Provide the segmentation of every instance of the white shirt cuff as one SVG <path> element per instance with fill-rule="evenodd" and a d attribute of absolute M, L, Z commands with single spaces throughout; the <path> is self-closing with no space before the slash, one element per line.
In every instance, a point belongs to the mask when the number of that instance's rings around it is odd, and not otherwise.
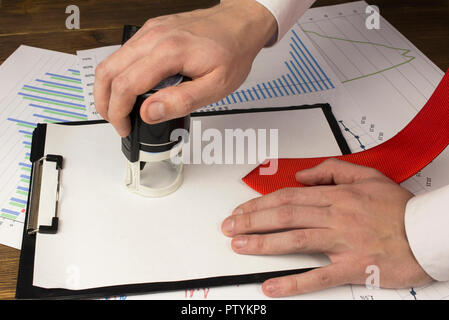
<path fill-rule="evenodd" d="M 423 194 L 416 196 L 408 201 L 405 214 L 405 228 L 410 247 L 417 261 L 429 276 L 438 281 L 445 281 L 449 280 L 449 186 L 448 186 Z"/>
<path fill-rule="evenodd" d="M 278 26 L 278 30 L 277 37 L 274 37 L 267 45 L 271 45 L 280 40 L 291 28 L 294 24 L 316 0 L 255 0 L 268 9 L 273 15 L 277 21 Z"/>

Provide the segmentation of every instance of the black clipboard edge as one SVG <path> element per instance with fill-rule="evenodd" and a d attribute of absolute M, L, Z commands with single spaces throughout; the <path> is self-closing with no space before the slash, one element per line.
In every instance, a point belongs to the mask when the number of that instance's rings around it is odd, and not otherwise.
<path fill-rule="evenodd" d="M 57 289 L 49 289 L 33 286 L 34 259 L 36 238 L 32 235 L 27 235 L 25 227 L 24 229 L 16 290 L 16 299 L 76 299 L 101 298 L 126 294 L 131 295 L 197 288 L 239 284 L 260 283 L 270 278 L 306 272 L 314 268 L 309 268 L 240 275 L 235 275 L 188 280 L 169 282 L 163 282 L 121 285 L 79 290 Z M 329 104 L 308 105 L 283 107 L 241 109 L 192 113 L 191 117 L 202 116 L 211 116 L 231 114 L 263 112 L 321 108 L 343 155 L 351 153 L 348 145 L 342 134 Z M 44 155 L 46 131 L 46 124 L 38 124 L 33 134 L 30 161 L 34 162 Z M 82 121 L 58 123 L 64 125 L 90 125 L 108 122 L 104 120 L 95 120 L 93 121 Z M 27 221 L 30 207 L 27 205 L 25 221 Z M 27 201 L 30 203 L 30 193 Z"/>
<path fill-rule="evenodd" d="M 326 118 L 332 132 L 341 151 L 342 155 L 348 154 L 352 153 L 340 129 L 340 127 L 333 113 L 330 105 L 326 103 L 321 104 L 307 105 L 296 106 L 276 107 L 259 108 L 237 109 L 228 110 L 212 111 L 195 112 L 191 114 L 191 117 L 212 116 L 234 114 L 252 113 L 261 112 L 267 112 L 286 111 L 291 110 L 310 109 L 321 108 Z"/>

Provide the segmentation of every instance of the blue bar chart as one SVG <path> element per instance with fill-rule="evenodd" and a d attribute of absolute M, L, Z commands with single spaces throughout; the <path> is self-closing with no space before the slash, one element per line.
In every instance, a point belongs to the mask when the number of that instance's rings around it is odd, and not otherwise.
<path fill-rule="evenodd" d="M 17 164 L 20 171 L 19 179 L 13 194 L 9 197 L 9 201 L 0 210 L 0 216 L 5 219 L 16 220 L 25 212 L 29 190 L 31 168 L 30 157 L 32 133 L 38 123 L 56 123 L 74 121 L 83 121 L 87 120 L 86 109 L 84 102 L 83 90 L 79 76 L 80 74 L 78 70 L 69 68 L 64 74 L 46 73 L 41 77 L 36 79 L 30 84 L 25 84 L 17 94 L 28 104 L 28 108 L 33 109 L 32 116 L 34 121 L 26 121 L 26 120 L 8 117 L 7 120 L 14 123 L 22 137 L 21 145 L 23 146 L 23 158 Z"/>
<path fill-rule="evenodd" d="M 255 102 L 283 97 L 289 97 L 312 94 L 336 88 L 333 82 L 319 61 L 318 56 L 306 41 L 309 41 L 299 28 L 292 28 L 277 47 L 277 59 L 268 59 L 263 52 L 256 58 L 256 64 L 259 59 L 259 66 L 267 63 L 272 64 L 274 60 L 278 65 L 275 66 L 277 77 L 266 79 L 248 80 L 237 90 L 221 100 L 205 107 L 201 111 L 227 109 L 235 104 L 255 103 Z M 279 60 L 279 56 L 284 57 Z"/>
<path fill-rule="evenodd" d="M 33 131 L 40 122 L 49 124 L 88 120 L 84 91 L 81 81 L 80 69 L 78 65 L 76 56 L 58 52 L 26 46 L 20 46 L 0 67 L 0 76 L 2 80 L 0 88 L 0 243 L 20 249 L 22 232 L 25 222 L 25 213 L 30 190 L 30 183 L 32 172 L 32 165 L 30 161 Z"/>

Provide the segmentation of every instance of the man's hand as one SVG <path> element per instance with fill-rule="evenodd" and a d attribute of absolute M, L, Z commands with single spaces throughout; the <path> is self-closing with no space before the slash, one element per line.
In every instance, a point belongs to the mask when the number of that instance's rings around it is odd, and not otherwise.
<path fill-rule="evenodd" d="M 237 207 L 232 215 L 223 222 L 222 228 L 225 235 L 232 237 L 232 248 L 236 253 L 266 255 L 300 253 L 325 253 L 330 259 L 332 264 L 301 274 L 271 279 L 264 282 L 263 290 L 266 295 L 273 297 L 296 295 L 345 284 L 364 284 L 368 276 L 365 269 L 372 264 L 380 269 L 380 286 L 387 288 L 398 288 L 423 285 L 431 281 L 414 257 L 407 240 L 404 224 L 404 214 L 407 201 L 414 196 L 376 170 L 333 159 L 329 159 L 317 167 L 296 173 L 296 180 L 311 187 L 303 188 L 286 188 L 247 202 Z"/>
<path fill-rule="evenodd" d="M 276 32 L 277 25 L 275 19 L 267 9 L 253 0 L 224 0 L 220 5 L 207 9 L 160 17 L 148 20 L 142 28 L 116 52 L 98 65 L 95 74 L 94 95 L 96 108 L 102 117 L 110 122 L 122 137 L 130 133 L 130 124 L 128 116 L 138 95 L 145 93 L 167 77 L 180 73 L 193 79 L 175 87 L 166 88 L 149 97 L 143 104 L 141 110 L 141 118 L 148 123 L 156 123 L 183 116 L 203 106 L 218 101 L 238 88 L 248 75 L 254 58 L 260 50 Z"/>

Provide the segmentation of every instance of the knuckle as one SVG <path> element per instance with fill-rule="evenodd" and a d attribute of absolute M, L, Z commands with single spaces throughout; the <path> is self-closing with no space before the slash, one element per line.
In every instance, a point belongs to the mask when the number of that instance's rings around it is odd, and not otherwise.
<path fill-rule="evenodd" d="M 256 199 L 252 199 L 246 203 L 246 211 L 251 212 L 257 211 L 259 206 L 258 203 L 260 198 L 254 198 Z"/>
<path fill-rule="evenodd" d="M 283 206 L 278 209 L 278 211 L 277 215 L 278 221 L 281 226 L 288 226 L 292 225 L 295 219 L 295 207 L 287 205 L 288 206 Z"/>
<path fill-rule="evenodd" d="M 109 122 L 113 123 L 111 124 L 116 124 L 120 122 L 122 120 L 122 116 L 116 112 L 112 112 L 109 108 L 108 112 L 108 116 Z"/>
<path fill-rule="evenodd" d="M 349 186 L 343 185 L 342 185 L 338 187 L 338 198 L 342 200 L 343 201 L 353 201 L 358 199 L 360 195 L 359 194 L 354 188 Z"/>
<path fill-rule="evenodd" d="M 118 94 L 119 95 L 126 94 L 130 89 L 129 83 L 129 79 L 125 76 L 117 76 L 112 82 L 111 87 L 112 91 Z"/>
<path fill-rule="evenodd" d="M 298 277 L 291 277 L 289 281 L 289 287 L 288 285 L 289 291 L 288 293 L 293 294 L 300 292 L 300 290 L 301 286 L 300 281 Z"/>
<path fill-rule="evenodd" d="M 172 53 L 178 51 L 181 46 L 184 42 L 180 35 L 176 35 L 172 34 L 168 36 L 159 44 L 159 49 L 163 52 L 168 52 Z"/>
<path fill-rule="evenodd" d="M 195 109 L 195 105 L 193 97 L 189 94 L 188 93 L 184 93 L 180 95 L 180 101 L 181 99 L 182 103 L 180 103 L 180 112 L 184 115 L 189 113 Z"/>
<path fill-rule="evenodd" d="M 296 189 L 294 188 L 285 188 L 278 191 L 278 197 L 281 203 L 287 204 L 292 202 L 295 199 L 296 195 Z"/>
<path fill-rule="evenodd" d="M 138 50 L 138 49 L 142 44 L 138 39 L 137 41 L 129 42 L 129 41 L 124 44 L 121 49 L 125 51 L 127 55 L 128 54 L 132 54 L 132 52 L 134 52 Z"/>
<path fill-rule="evenodd" d="M 110 69 L 108 65 L 104 60 L 103 62 L 99 63 L 96 68 L 95 71 L 95 79 L 101 80 L 105 80 L 109 78 L 110 78 Z"/>
<path fill-rule="evenodd" d="M 195 109 L 196 109 L 195 102 L 195 100 L 191 94 L 190 94 L 185 90 L 177 90 L 176 88 L 172 88 L 173 95 L 171 96 L 175 98 L 176 107 L 176 111 L 180 117 L 182 115 L 187 115 Z"/>
<path fill-rule="evenodd" d="M 320 272 L 318 276 L 318 283 L 323 287 L 327 287 L 331 286 L 332 282 L 332 278 L 331 275 L 327 272 Z"/>
<path fill-rule="evenodd" d="M 306 249 L 308 245 L 309 237 L 307 233 L 303 230 L 295 230 L 293 234 L 293 245 L 294 249 L 298 251 Z"/>
<path fill-rule="evenodd" d="M 329 159 L 324 160 L 322 164 L 326 166 L 332 166 L 336 164 L 341 163 L 342 161 L 335 158 L 329 158 Z"/>
<path fill-rule="evenodd" d="M 325 160 L 324 163 L 336 163 L 342 161 L 335 158 L 329 158 Z"/>
<path fill-rule="evenodd" d="M 145 29 L 149 29 L 155 26 L 156 23 L 160 22 L 160 20 L 164 17 L 155 17 L 150 19 L 149 19 L 143 24 L 142 28 Z"/>
<path fill-rule="evenodd" d="M 104 118 L 106 119 L 108 115 L 107 113 L 108 109 L 107 111 L 107 106 L 104 104 L 96 103 L 95 106 L 96 111 Z"/>
<path fill-rule="evenodd" d="M 154 26 L 148 29 L 148 30 L 145 35 L 145 38 L 148 39 L 152 39 L 160 37 L 165 33 L 167 32 L 167 28 L 161 25 L 157 26 Z"/>
<path fill-rule="evenodd" d="M 241 227 L 239 228 L 245 230 L 250 230 L 254 227 L 253 218 L 251 214 L 244 214 L 237 217 L 236 218 L 237 222 L 236 223 L 237 227 Z"/>
<path fill-rule="evenodd" d="M 248 201 L 239 206 L 242 210 L 242 214 L 243 212 L 246 213 L 256 211 L 255 209 L 255 205 L 254 203 L 256 199 L 252 199 Z"/>
<path fill-rule="evenodd" d="M 254 242 L 255 250 L 258 252 L 264 252 L 266 249 L 266 242 L 264 237 L 262 236 L 255 236 L 254 238 Z"/>

